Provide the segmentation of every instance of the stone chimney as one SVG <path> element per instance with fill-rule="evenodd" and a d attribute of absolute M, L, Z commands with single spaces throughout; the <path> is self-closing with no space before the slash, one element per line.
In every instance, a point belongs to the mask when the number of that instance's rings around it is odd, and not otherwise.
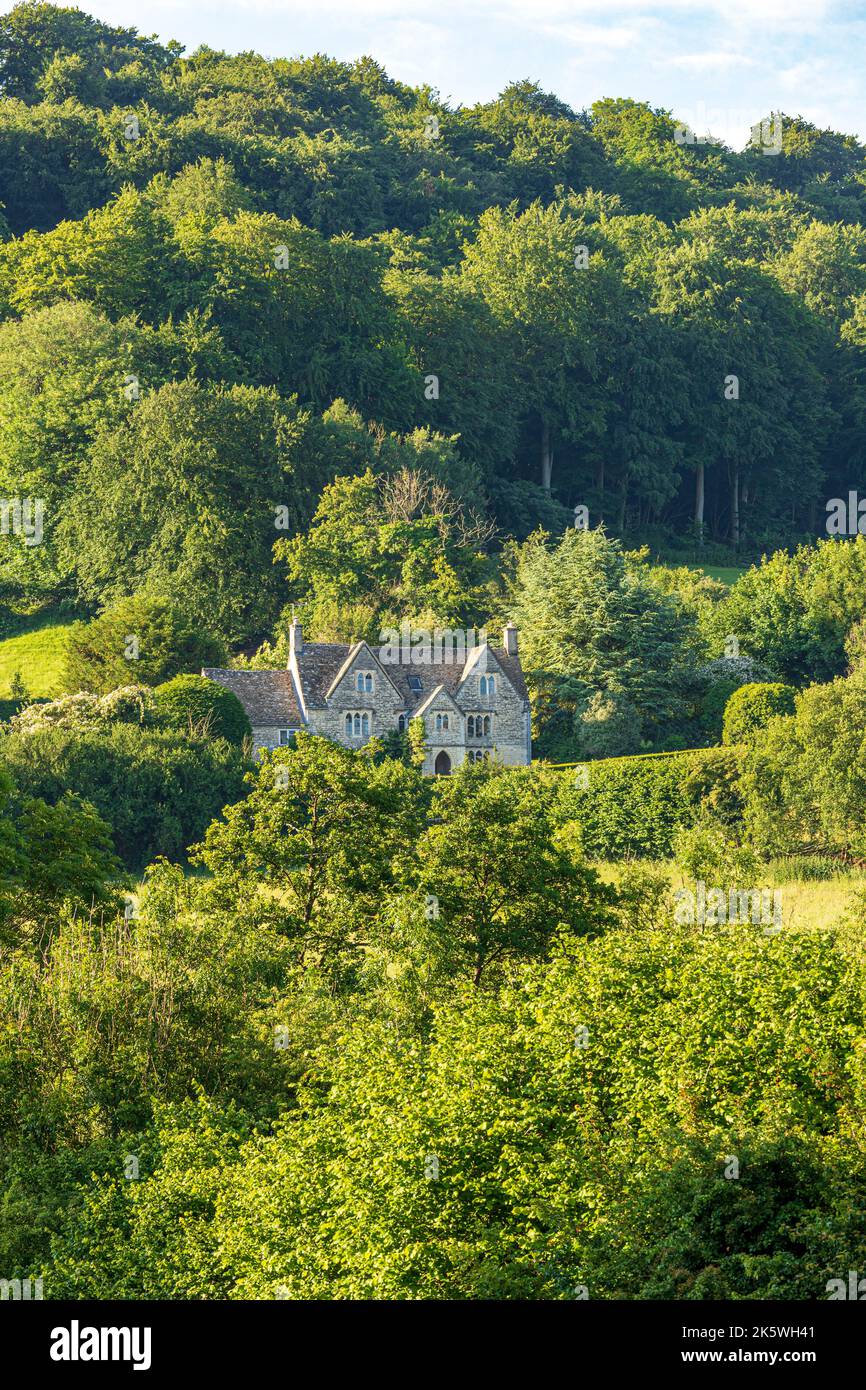
<path fill-rule="evenodd" d="M 299 655 L 303 650 L 303 635 L 301 622 L 293 616 L 289 629 L 290 645 L 290 655 Z"/>
<path fill-rule="evenodd" d="M 507 655 L 516 657 L 518 654 L 518 629 L 512 621 L 509 621 L 505 627 L 503 633 L 503 646 Z"/>

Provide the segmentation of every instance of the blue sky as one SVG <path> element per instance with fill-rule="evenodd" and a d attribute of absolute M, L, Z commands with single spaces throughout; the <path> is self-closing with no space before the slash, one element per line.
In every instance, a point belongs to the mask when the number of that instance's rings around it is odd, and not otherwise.
<path fill-rule="evenodd" d="M 668 108 L 700 134 L 709 129 L 738 148 L 746 142 L 750 120 L 775 109 L 866 138 L 866 81 L 862 69 L 866 45 L 866 0 L 588 0 L 230 0 L 81 0 L 80 7 L 100 18 L 182 41 L 190 52 L 201 42 L 233 52 L 251 48 L 274 58 L 323 51 L 344 60 L 370 53 L 395 77 L 413 84 L 428 82 L 455 105 L 490 99 L 510 81 L 529 76 L 578 109 L 603 96 L 628 96 Z"/>

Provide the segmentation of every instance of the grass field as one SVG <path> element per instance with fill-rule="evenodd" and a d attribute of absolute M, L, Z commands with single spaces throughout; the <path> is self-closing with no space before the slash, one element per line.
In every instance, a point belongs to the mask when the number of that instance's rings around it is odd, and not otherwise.
<path fill-rule="evenodd" d="M 701 565 L 699 567 L 707 576 L 720 581 L 728 585 L 733 585 L 746 571 L 746 567 L 728 566 Z"/>
<path fill-rule="evenodd" d="M 53 696 L 62 692 L 61 678 L 68 628 L 72 618 L 67 621 L 57 622 L 0 641 L 0 698 L 9 698 L 11 678 L 19 672 L 28 694 L 33 697 Z"/>
<path fill-rule="evenodd" d="M 866 893 L 866 872 L 851 870 L 820 880 L 790 878 L 787 873 L 775 873 L 773 864 L 766 866 L 755 888 L 780 889 L 783 930 L 812 931 L 837 927 L 855 906 L 857 896 Z M 603 881 L 614 884 L 618 882 L 624 866 L 614 862 L 605 862 L 594 865 Z M 673 891 L 688 885 L 680 869 L 672 862 L 652 866 L 666 871 L 670 880 L 673 907 Z"/>

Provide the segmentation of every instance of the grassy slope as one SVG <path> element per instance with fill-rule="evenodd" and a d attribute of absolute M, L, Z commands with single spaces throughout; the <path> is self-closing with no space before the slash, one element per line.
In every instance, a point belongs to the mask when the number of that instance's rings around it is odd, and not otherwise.
<path fill-rule="evenodd" d="M 8 698 L 10 682 L 15 672 L 19 672 L 29 695 L 34 697 L 51 696 L 61 693 L 62 685 L 61 675 L 70 618 L 67 622 L 55 623 L 0 641 L 0 698 Z"/>

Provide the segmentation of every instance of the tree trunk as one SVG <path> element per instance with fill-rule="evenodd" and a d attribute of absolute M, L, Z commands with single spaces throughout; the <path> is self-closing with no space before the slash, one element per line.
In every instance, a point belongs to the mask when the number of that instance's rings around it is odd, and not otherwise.
<path fill-rule="evenodd" d="M 596 478 L 595 480 L 598 497 L 599 520 L 602 525 L 604 521 L 604 496 L 605 474 L 605 461 L 603 457 L 597 464 L 596 469 Z"/>
<path fill-rule="evenodd" d="M 628 496 L 628 473 L 625 473 L 622 481 L 618 523 L 619 536 L 623 536 L 625 532 L 626 511 Z"/>
<path fill-rule="evenodd" d="M 542 418 L 541 427 L 540 454 L 541 472 L 541 485 L 547 493 L 551 493 L 552 465 L 552 453 L 550 443 L 550 429 L 548 423 Z"/>
<path fill-rule="evenodd" d="M 740 537 L 739 483 L 739 466 L 736 462 L 732 464 L 731 499 L 731 542 L 736 549 L 739 545 Z"/>
<path fill-rule="evenodd" d="M 704 509 L 705 491 L 704 466 L 702 462 L 697 466 L 696 477 L 695 502 L 694 520 L 697 543 L 702 546 L 704 542 Z"/>

